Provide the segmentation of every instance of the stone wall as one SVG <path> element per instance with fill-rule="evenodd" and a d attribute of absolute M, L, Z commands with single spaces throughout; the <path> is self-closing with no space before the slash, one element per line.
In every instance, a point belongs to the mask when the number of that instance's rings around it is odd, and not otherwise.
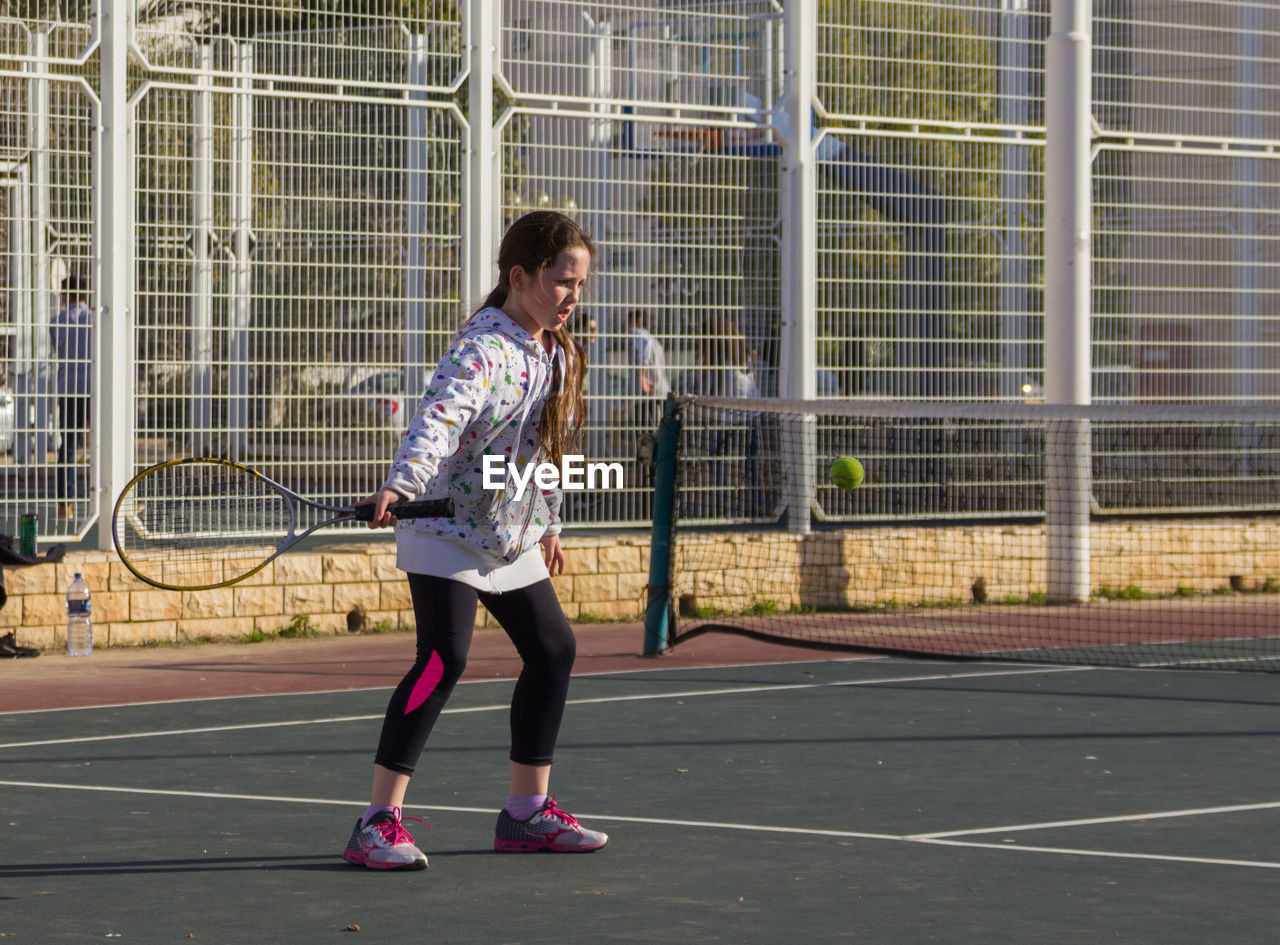
<path fill-rule="evenodd" d="M 407 585 L 394 563 L 394 546 L 388 541 L 289 553 L 242 583 L 226 589 L 181 593 L 157 590 L 137 581 L 112 552 L 72 552 L 58 565 L 4 570 L 9 602 L 0 612 L 0 634 L 14 628 L 20 644 L 52 649 L 64 645 L 65 593 L 74 572 L 80 571 L 91 588 L 96 646 L 234 638 L 283 630 L 301 617 L 319 633 L 347 633 L 349 612 L 361 607 L 367 628 L 406 630 L 415 625 Z M 1026 599 L 1044 591 L 1044 528 L 1038 525 L 978 525 L 922 528 L 862 528 L 794 536 L 783 533 L 692 535 L 681 538 L 677 590 L 698 607 L 742 611 L 767 601 L 783 610 L 797 606 L 838 607 L 969 599 L 979 577 L 990 600 Z M 1253 518 L 1094 523 L 1091 536 L 1094 590 L 1138 588 L 1147 593 L 1209 592 L 1235 586 L 1250 589 L 1280 582 L 1280 518 Z M 646 536 L 565 537 L 567 572 L 553 581 L 571 620 L 638 619 L 643 611 L 650 556 Z M 481 607 L 477 626 L 489 626 L 490 619 Z"/>
<path fill-rule="evenodd" d="M 350 611 L 362 608 L 367 629 L 408 630 L 415 623 L 405 575 L 395 567 L 394 545 L 389 542 L 332 546 L 322 550 L 287 553 L 241 583 L 228 588 L 193 592 L 176 592 L 154 589 L 135 578 L 112 551 L 69 552 L 59 564 L 5 569 L 4 578 L 10 600 L 0 611 L 0 633 L 16 630 L 19 644 L 46 648 L 65 645 L 65 593 L 77 571 L 90 587 L 96 647 L 207 639 L 224 640 L 283 630 L 302 617 L 318 633 L 346 633 Z M 648 579 L 648 540 L 625 537 L 566 538 L 566 572 L 553 580 L 569 619 L 592 621 L 635 617 L 641 612 Z M 481 607 L 476 626 L 490 626 L 491 618 Z"/>

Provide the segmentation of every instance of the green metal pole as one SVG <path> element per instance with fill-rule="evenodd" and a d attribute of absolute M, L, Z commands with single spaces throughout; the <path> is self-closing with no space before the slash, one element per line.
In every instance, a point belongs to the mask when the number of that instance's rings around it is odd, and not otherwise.
<path fill-rule="evenodd" d="M 659 428 L 656 448 L 653 517 L 651 536 L 648 598 L 645 617 L 644 655 L 659 655 L 669 647 L 669 623 L 671 612 L 672 548 L 675 517 L 675 490 L 680 421 L 676 399 L 668 396 Z"/>

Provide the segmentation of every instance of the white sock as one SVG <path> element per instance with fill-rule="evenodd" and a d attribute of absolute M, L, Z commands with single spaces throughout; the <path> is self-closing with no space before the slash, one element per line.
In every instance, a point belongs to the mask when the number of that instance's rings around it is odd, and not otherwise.
<path fill-rule="evenodd" d="M 547 795 L 541 795 L 523 796 L 509 795 L 505 808 L 508 814 L 516 820 L 521 821 L 527 820 L 540 810 L 547 800 Z"/>

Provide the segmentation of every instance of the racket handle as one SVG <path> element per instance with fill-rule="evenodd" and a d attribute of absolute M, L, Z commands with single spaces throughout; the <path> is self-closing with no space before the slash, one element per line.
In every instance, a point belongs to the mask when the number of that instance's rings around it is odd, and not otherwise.
<path fill-rule="evenodd" d="M 451 518 L 454 514 L 454 501 L 450 498 L 444 499 L 403 501 L 390 504 L 386 510 L 399 519 L 438 518 Z M 352 510 L 353 515 L 357 520 L 368 521 L 373 518 L 374 504 L 355 506 Z"/>

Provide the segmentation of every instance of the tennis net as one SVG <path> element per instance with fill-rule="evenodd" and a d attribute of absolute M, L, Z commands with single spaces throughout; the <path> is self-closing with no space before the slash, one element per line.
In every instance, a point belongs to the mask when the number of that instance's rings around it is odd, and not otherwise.
<path fill-rule="evenodd" d="M 1134 666 L 1280 670 L 1280 408 L 1272 406 L 1192 405 L 1059 406 L 1023 403 L 892 403 L 880 401 L 789 401 L 677 398 L 669 401 L 659 436 L 646 649 L 654 653 L 706 631 L 724 631 L 813 647 L 948 658 Z M 866 473 L 856 489 L 837 488 L 828 470 L 839 457 L 855 457 Z"/>

